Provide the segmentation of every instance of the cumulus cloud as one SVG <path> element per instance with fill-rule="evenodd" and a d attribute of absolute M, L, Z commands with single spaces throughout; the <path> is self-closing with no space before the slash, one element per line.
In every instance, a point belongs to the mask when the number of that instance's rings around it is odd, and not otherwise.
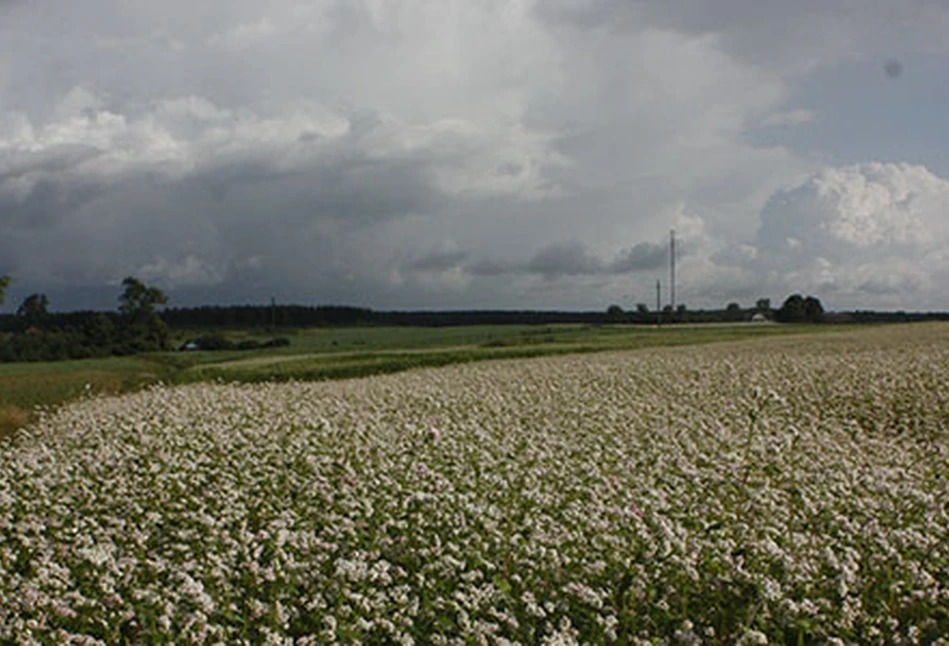
<path fill-rule="evenodd" d="M 762 211 L 760 227 L 755 240 L 756 256 L 753 260 L 773 284 L 825 294 L 845 306 L 861 307 L 868 302 L 882 302 L 896 306 L 910 306 L 914 303 L 926 303 L 935 306 L 947 296 L 946 279 L 949 275 L 946 248 L 949 241 L 949 180 L 937 176 L 923 166 L 889 163 L 867 163 L 826 169 L 799 184 L 775 193 Z"/>

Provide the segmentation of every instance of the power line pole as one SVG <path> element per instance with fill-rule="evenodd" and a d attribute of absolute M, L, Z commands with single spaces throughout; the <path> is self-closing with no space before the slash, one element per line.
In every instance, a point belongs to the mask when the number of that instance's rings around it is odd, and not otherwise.
<path fill-rule="evenodd" d="M 661 305 L 661 283 L 659 279 L 657 279 L 656 284 L 656 302 L 657 322 L 657 326 L 661 324 L 661 316 L 662 312 Z"/>
<path fill-rule="evenodd" d="M 673 312 L 675 311 L 676 305 L 676 276 L 675 272 L 676 268 L 676 250 L 675 231 L 673 228 L 670 232 L 670 301 Z"/>

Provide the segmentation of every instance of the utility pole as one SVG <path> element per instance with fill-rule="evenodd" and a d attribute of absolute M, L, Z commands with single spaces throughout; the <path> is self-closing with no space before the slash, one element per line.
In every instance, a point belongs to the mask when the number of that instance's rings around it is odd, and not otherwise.
<path fill-rule="evenodd" d="M 657 322 L 657 326 L 661 325 L 661 317 L 662 313 L 661 304 L 661 283 L 659 279 L 657 279 L 656 284 L 656 304 Z"/>
<path fill-rule="evenodd" d="M 673 312 L 675 312 L 676 306 L 676 276 L 675 272 L 676 258 L 676 248 L 675 231 L 673 228 L 670 232 L 670 301 Z"/>

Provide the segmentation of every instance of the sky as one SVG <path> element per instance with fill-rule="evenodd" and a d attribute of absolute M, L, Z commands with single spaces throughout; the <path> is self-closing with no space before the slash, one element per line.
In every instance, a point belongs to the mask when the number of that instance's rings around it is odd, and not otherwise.
<path fill-rule="evenodd" d="M 669 231 L 678 239 L 677 301 L 695 309 L 812 293 L 829 309 L 949 310 L 949 0 L 362 0 L 258 1 L 0 0 L 0 273 L 13 276 L 4 312 L 34 291 L 48 293 L 53 309 L 114 309 L 122 278 L 132 275 L 167 292 L 172 306 L 237 303 L 350 304 L 382 309 L 601 309 L 655 302 L 655 280 L 662 280 L 668 302 Z"/>

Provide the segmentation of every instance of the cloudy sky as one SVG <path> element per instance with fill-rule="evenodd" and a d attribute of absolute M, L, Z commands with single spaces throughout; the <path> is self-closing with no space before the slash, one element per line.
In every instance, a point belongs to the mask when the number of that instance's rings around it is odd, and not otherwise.
<path fill-rule="evenodd" d="M 121 279 L 130 274 L 166 289 L 175 304 L 270 302 L 344 303 L 383 308 L 602 308 L 654 301 L 654 280 L 667 278 L 669 229 L 680 238 L 678 300 L 699 308 L 771 297 L 776 303 L 792 292 L 815 294 L 830 308 L 949 308 L 949 0 L 286 0 L 256 1 L 0 0 L 0 273 L 14 276 L 5 311 L 30 292 L 45 291 L 56 308 L 113 308 Z"/>

